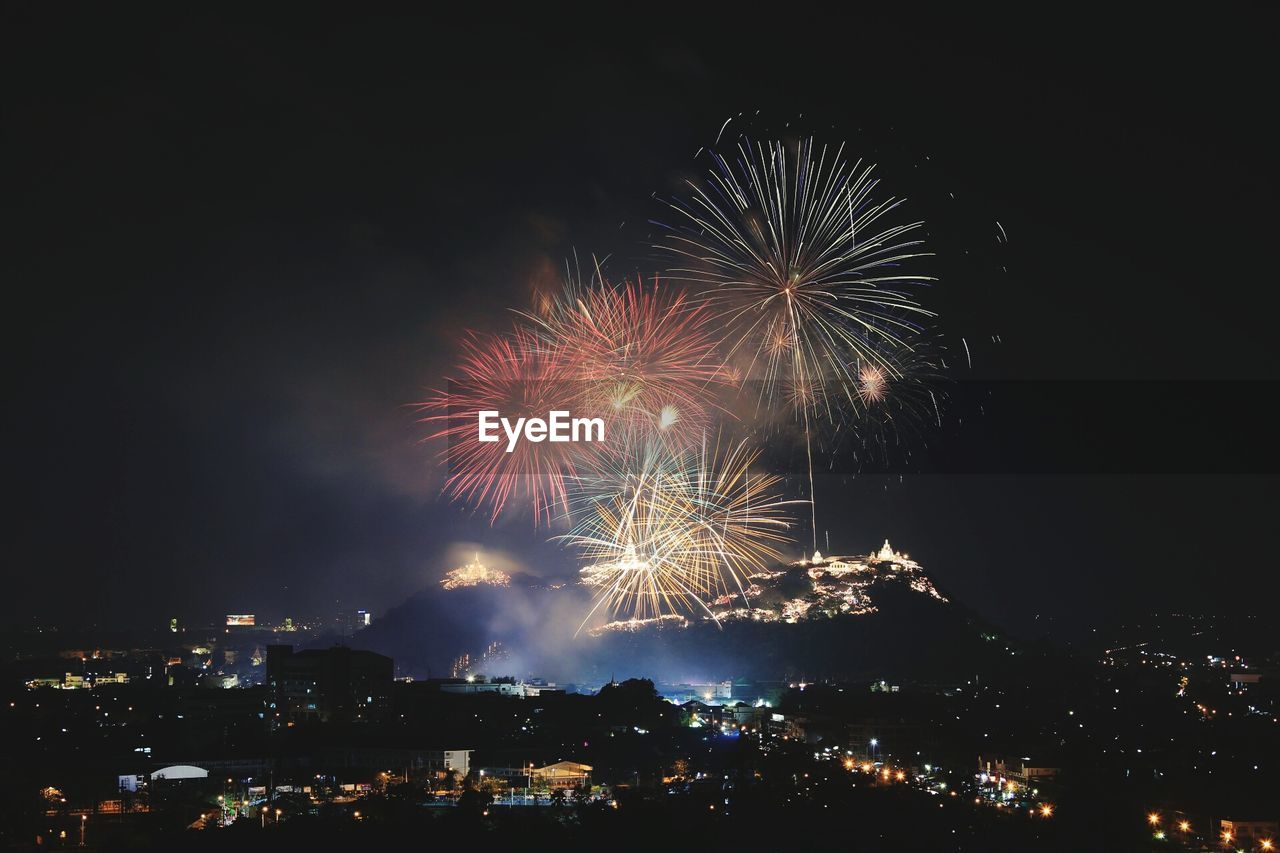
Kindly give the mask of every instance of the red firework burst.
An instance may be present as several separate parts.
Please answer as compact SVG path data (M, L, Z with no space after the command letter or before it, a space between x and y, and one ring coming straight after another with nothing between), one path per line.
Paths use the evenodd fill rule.
M449 473L443 490L454 499L489 506L492 523L515 497L514 506L531 505L536 525L567 510L566 481L573 479L575 467L570 444L521 440L508 453L505 435L497 442L479 441L479 412L494 411L514 423L516 418L546 418L550 411L565 408L566 393L575 386L572 352L519 327L507 335L470 334L464 342L456 376L448 381L448 391L436 391L418 407L428 414L420 420L434 428L427 440L446 440L448 445L442 456L446 459Z
M661 288L656 281L650 287L636 282L568 290L551 313L537 321L543 338L573 354L576 385L573 397L574 412L606 420L606 444L612 453L656 442L682 450L699 442L714 408L713 396L729 378L719 355L710 312L705 307L691 304L681 292Z

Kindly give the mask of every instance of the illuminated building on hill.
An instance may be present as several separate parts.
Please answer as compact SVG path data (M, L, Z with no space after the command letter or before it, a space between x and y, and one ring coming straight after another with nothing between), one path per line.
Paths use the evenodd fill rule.
M482 563L477 552L472 562L447 572L441 583L446 590L480 585L509 586L511 576L497 569L492 569Z

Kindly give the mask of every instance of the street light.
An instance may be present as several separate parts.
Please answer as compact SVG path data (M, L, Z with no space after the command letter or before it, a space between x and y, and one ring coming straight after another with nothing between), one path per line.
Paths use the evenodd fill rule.
M1159 813L1154 812L1147 814L1147 820L1150 825L1155 826L1159 824L1161 819Z

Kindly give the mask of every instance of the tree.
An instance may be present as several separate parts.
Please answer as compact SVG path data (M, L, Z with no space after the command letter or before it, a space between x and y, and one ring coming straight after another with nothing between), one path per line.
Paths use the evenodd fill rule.
M471 788L467 788L459 797L457 804L460 813L467 816L478 817L493 803L493 796L489 793Z

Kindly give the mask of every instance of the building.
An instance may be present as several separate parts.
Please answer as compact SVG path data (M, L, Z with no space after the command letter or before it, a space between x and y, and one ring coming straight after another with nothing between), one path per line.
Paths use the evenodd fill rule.
M509 586L510 582L510 575L502 571L490 568L482 563L477 551L472 562L464 566L448 571L440 583L447 590L480 585Z
M365 721L379 717L388 708L394 668L392 659L377 653L338 646L325 650L307 650L294 653L292 645L273 645L267 647L267 712L275 725L289 725L301 720L336 721Z
M1007 779L1023 783L1034 784L1053 778L1060 772L1060 768L1051 765L1047 762L1035 762L1029 757L1007 760L1001 757L987 757L979 756L978 765L978 773L985 773L989 778Z
M556 789L570 789L590 786L590 775L592 766L572 761L560 761L537 768L531 763L521 766L502 766L484 767L479 770L479 775L485 778L502 779L509 787L520 787Z
M146 787L148 782L169 781L206 780L209 776L209 769L189 765L170 765L147 774L119 775L118 780L119 790L134 793Z
M588 787L590 783L590 773L593 768L589 765L571 761L560 761L549 765L532 769L532 777L535 783L545 783L550 789Z
M564 693L553 683L533 683L519 682L511 678L481 679L468 678L464 680L444 681L439 683L440 692L466 694L492 694L520 698L531 698L550 693Z
M61 689L91 689L98 686L109 684L125 684L129 682L129 675L124 672L112 672L79 674L68 672L61 677L53 676L38 677L24 682L28 688L50 687Z
M473 750L467 749L442 750L436 749L357 747L333 747L317 752L311 765L328 770L386 771L397 777L408 780L422 778L436 781L443 780L451 771L460 781L471 772L471 757Z
M1229 842L1232 848L1252 850L1257 848L1270 849L1280 840L1280 822L1273 820L1246 820L1220 819L1219 824L1219 836L1225 842ZM1264 846L1264 841L1270 843Z
M759 709L745 702L740 701L723 707L722 714L723 721L739 727L755 725L764 713L764 709Z
M336 618L336 627L344 637L349 637L372 624L372 613L364 608L354 610L346 610L339 612Z

